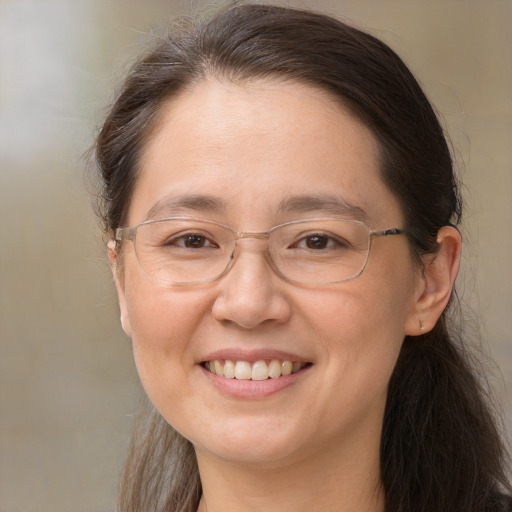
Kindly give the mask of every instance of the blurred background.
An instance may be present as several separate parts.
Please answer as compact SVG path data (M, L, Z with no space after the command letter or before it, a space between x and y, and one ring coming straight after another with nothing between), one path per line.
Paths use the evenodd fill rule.
M167 22L178 15L190 15L213 4L197 0L0 0L0 512L104 512L113 509L118 475L128 443L133 414L141 396L128 339L122 334L102 236L92 209L83 156L130 61L141 52L152 35L164 33ZM410 66L439 110L452 140L465 185L466 211L464 233L467 242L462 276L459 281L463 302L474 311L467 328L476 339L480 330L484 348L500 366L494 369L494 382L504 403L506 424L512 426L512 235L512 2L508 0L294 0L287 5L309 7L348 18L388 43Z

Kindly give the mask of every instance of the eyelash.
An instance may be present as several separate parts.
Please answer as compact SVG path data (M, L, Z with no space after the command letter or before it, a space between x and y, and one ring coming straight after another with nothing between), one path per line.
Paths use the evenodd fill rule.
M296 242L292 246L292 248L303 248L298 246L303 242L308 242L308 240L316 237L320 239L325 239L328 247L322 247L321 250L325 250L341 248L348 248L350 245L346 240L335 237L330 234L324 233L313 233L302 237ZM315 250L315 248L306 247L303 249Z
M286 247L287 249L320 252L348 249L352 246L349 241L345 239L328 232L311 232L297 234L293 239L294 241ZM163 239L161 245L162 247L187 249L196 250L203 249L220 248L219 244L214 240L217 238L209 234L195 231L176 233Z
M176 246L181 248L190 249L195 248L186 245L186 241L194 238L202 239L200 240L204 243L209 243L206 246L202 245L198 248L207 248L211 247L216 248L218 247L209 237L203 234L197 233L189 233L174 235L166 240L162 245L165 246Z

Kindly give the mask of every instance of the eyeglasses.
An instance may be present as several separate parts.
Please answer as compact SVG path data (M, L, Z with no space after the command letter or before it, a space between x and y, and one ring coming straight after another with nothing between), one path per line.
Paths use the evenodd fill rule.
M265 256L271 266L278 275L289 281L303 284L322 285L338 283L359 277L367 263L372 240L378 237L401 235L406 232L396 228L379 231L372 230L360 221L323 218L293 221L278 225L265 232L239 232L228 226L214 221L177 217L142 222L134 227L116 229L116 241L132 241L139 264L149 280L158 285L165 286L192 285L214 281L226 273L233 265L240 249L238 241L244 239L254 239L264 244Z

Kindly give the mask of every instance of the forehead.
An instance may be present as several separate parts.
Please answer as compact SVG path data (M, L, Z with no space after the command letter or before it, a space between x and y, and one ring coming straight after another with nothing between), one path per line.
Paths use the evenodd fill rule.
M140 159L140 173L137 180L129 213L130 224L144 220L155 213L155 208L166 202L185 204L180 197L201 196L203 205L217 203L215 215L252 221L282 214L282 205L293 203L294 199L312 197L313 201L302 201L302 205L320 205L319 198L326 198L331 204L337 200L360 210L372 220L387 212L398 212L396 201L381 180L379 174L378 144L372 133L329 94L314 87L297 83L262 80L241 84L213 81L198 84L169 101L162 107L152 136L146 145ZM319 210L311 207L311 214ZM196 210L201 211L199 200ZM187 214L186 209L177 214ZM165 212L157 212L161 218Z

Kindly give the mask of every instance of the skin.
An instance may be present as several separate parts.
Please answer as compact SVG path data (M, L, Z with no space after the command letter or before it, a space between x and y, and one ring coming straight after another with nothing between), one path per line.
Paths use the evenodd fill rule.
M421 269L414 263L405 236L375 239L365 272L354 280L330 286L302 286L285 281L271 270L259 245L248 239L240 242L241 253L231 270L217 281L200 285L164 288L149 281L141 271L130 243L126 244L122 273L116 271L117 255L112 244L109 252L116 279L124 331L132 338L136 363L144 388L155 406L170 424L193 443L196 450L204 494L199 510L217 511L288 510L383 511L379 470L379 446L388 382L405 335L416 335L431 328L447 304L458 267L461 239L453 228L443 228L439 234L440 252ZM401 206L379 177L377 143L371 132L322 90L291 82L260 81L239 85L211 80L195 86L162 106L159 123L141 158L141 169L128 212L127 225L133 226L147 219L149 211L159 205L150 217L193 216L215 220L241 231L263 231L287 221L333 215L323 210L281 212L278 205L292 196L333 195L363 210L371 229L403 228ZM215 387L200 364L214 351L226 349L250 356L256 350L282 350L313 364L293 384L271 395L252 399L228 396ZM162 201L198 192L221 200L224 208L213 211L202 208L161 209Z

